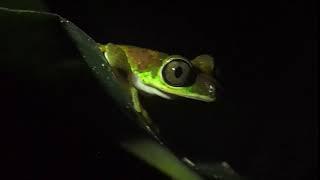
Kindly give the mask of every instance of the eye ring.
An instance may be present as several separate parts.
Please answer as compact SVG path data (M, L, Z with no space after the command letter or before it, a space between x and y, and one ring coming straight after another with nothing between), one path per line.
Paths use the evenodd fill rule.
M195 73L194 75L192 64L187 60L181 57L172 57L165 63L161 69L161 76L164 82L169 85L175 87L185 87L191 85L194 81Z

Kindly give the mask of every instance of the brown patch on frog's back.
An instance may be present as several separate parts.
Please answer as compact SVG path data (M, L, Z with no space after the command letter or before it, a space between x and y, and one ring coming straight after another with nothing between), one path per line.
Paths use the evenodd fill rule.
M132 46L121 46L122 49L126 52L128 59L129 62L132 67L133 65L135 69L141 72L152 69L154 67L160 67L161 65L160 52L143 48L136 47Z

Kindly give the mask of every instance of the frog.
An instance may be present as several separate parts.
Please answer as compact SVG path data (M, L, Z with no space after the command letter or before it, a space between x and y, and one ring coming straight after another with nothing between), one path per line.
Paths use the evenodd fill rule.
M215 67L214 59L211 55L203 54L197 56L191 60L179 54L172 54L166 53L152 49L130 45L118 44L110 42L106 44L102 44L98 43L98 48L104 56L106 61L116 73L119 78L127 87L133 106L134 111L140 115L140 122L151 132L159 133L159 129L152 120L147 111L142 105L140 101L142 95L157 96L169 100L173 100L177 98L184 98L206 102L212 102L216 101L216 87L215 80L213 76L214 67Z

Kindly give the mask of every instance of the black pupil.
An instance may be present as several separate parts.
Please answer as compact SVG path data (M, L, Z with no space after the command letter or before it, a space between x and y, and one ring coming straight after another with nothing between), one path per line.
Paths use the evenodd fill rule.
M178 78L182 75L183 71L181 67L180 66L174 69L174 71L175 77Z

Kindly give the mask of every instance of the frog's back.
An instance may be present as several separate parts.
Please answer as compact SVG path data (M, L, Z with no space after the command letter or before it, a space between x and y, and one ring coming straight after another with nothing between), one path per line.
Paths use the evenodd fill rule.
M149 49L134 46L122 45L118 45L125 53L127 57L128 62L130 65L132 71L144 72L148 71L152 71L156 69L159 69L162 63L162 61L167 55L164 53L157 51Z

